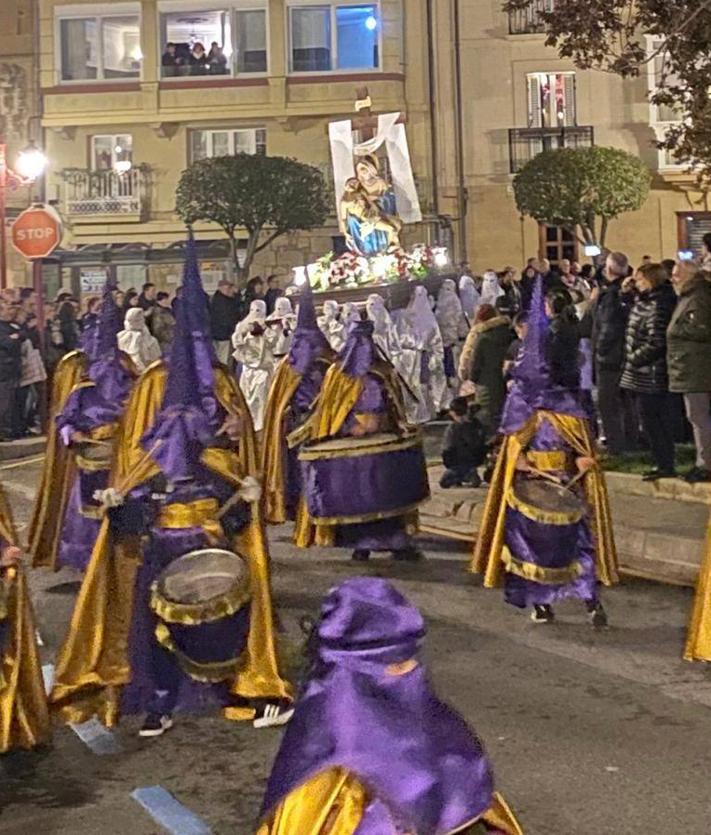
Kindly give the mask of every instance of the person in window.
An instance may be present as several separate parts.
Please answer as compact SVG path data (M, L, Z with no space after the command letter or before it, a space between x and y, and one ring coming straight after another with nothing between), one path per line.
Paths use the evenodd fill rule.
M199 41L193 45L190 55L189 63L190 65L190 75L200 75L205 74L208 70L208 62L206 53L203 45Z
M175 43L169 41L166 45L165 51L162 56L162 72L164 77L173 77L178 75L180 66L182 66L183 62L177 52Z
M219 46L217 42L212 42L210 51L207 56L206 60L208 68L210 74L227 74L227 58L223 51L223 47Z

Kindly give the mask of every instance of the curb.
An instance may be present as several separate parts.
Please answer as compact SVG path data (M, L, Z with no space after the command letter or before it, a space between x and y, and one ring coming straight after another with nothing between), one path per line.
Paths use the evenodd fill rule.
M0 462L5 462L16 461L36 456L44 453L46 449L46 445L47 441L46 436L32 436L34 437L25 438L14 441L4 442L0 442Z

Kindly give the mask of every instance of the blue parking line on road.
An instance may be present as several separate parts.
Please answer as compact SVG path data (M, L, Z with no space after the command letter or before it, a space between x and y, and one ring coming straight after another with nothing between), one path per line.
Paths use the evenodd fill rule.
M118 753L122 750L116 738L111 731L104 727L95 717L83 723L77 724L70 724L70 726L80 739L97 755L105 755Z
M180 803L166 790L160 786L138 788L131 793L131 797L139 803L157 823L172 835L211 835L211 829L204 821Z

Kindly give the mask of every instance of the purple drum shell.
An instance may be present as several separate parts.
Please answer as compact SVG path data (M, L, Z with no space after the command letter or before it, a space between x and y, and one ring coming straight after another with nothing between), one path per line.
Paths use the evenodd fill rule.
M429 488L425 458L422 446L418 444L400 448L394 447L386 451L374 452L356 456L336 457L302 461L306 501L309 513L315 521L346 524L399 515L412 509L429 497Z

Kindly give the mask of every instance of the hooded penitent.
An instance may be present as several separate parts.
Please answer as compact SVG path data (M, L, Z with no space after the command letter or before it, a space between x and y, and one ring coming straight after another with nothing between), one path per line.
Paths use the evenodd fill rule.
M505 404L500 431L509 434L521 428L537 410L545 410L573 416L585 420L588 415L581 403L578 391L556 384L552 378L549 357L549 348L552 337L549 318L546 312L542 278L538 276L534 287L524 340L520 357L512 376L513 382Z
M73 464L78 470L78 476L73 478L63 517L46 522L61 527L61 538L57 554L57 565L67 565L82 570L86 567L100 526L100 506L93 494L107 486L111 455L111 447L118 423L135 378L131 364L117 347L117 334L120 328L120 315L113 297L115 286L112 282L107 282L94 338L87 345L89 363L86 378L74 387L55 421L56 431L64 446L71 449ZM48 559L45 564L54 564L54 559ZM77 435L82 438L81 444L76 443Z
M298 442L287 443L287 437L307 419L320 390L327 370L334 357L328 341L317 322L311 290L307 287L300 296L297 321L288 355L279 365L270 388L264 422L263 465L266 521L274 524L281 523L294 516L301 491L301 477L298 459Z
M480 298L480 303L495 306L498 299L505 294L503 289L500 284L497 274L491 270L484 273Z
M495 800L491 767L478 739L460 716L437 698L417 657L426 632L422 616L388 581L376 578L353 578L332 589L325 599L317 631L314 666L294 716L285 733L268 784L261 814L268 821L292 791L308 806L311 780L318 781L335 768L357 782L367 795L352 810L349 826L339 831L362 835L394 835L398 832L416 832L420 835L451 833L483 819ZM517 832L515 820L511 814L502 832ZM296 831L287 824L264 831L291 833ZM301 835L318 831L307 826L300 830ZM316 810L325 817L326 809Z
M68 634L58 656L55 685L50 699L54 712L66 721L81 721L95 715L108 726L115 723L121 713L197 710L228 703L230 690L242 699L288 698L289 688L279 675L274 643L268 558L259 502L242 491L246 481L258 476L256 441L247 406L231 374L215 363L205 297L199 277L194 244L188 243L182 297L171 356L148 369L136 384L122 417L110 483L124 502L104 517ZM233 665L196 673L184 665L161 629L151 590L162 569L187 552L217 544L243 556L248 565L250 601L232 612L240 618L247 607L249 628L244 649ZM226 644L202 637L195 639L205 653L220 650ZM217 433L228 423L240 433L238 442ZM229 718L248 718L250 712L236 707ZM179 623L195 624L195 613ZM230 628L221 618L214 628ZM171 654L167 661L158 644Z
M500 584L506 569L506 595L508 602L518 606L549 604L570 595L589 601L595 600L597 579L608 586L617 582L617 561L607 492L603 473L597 463L587 472L583 484L591 513L567 525L545 518L545 514L535 512L530 519L513 505L517 460L523 455L534 470L545 471L565 481L576 471L573 463L577 458L596 459L595 444L577 391L554 382L551 371L550 351L554 337L545 307L541 277L534 288L523 348L513 376L514 382L506 401L500 430L505 437L492 478L470 570L484 574L484 586L491 587Z

